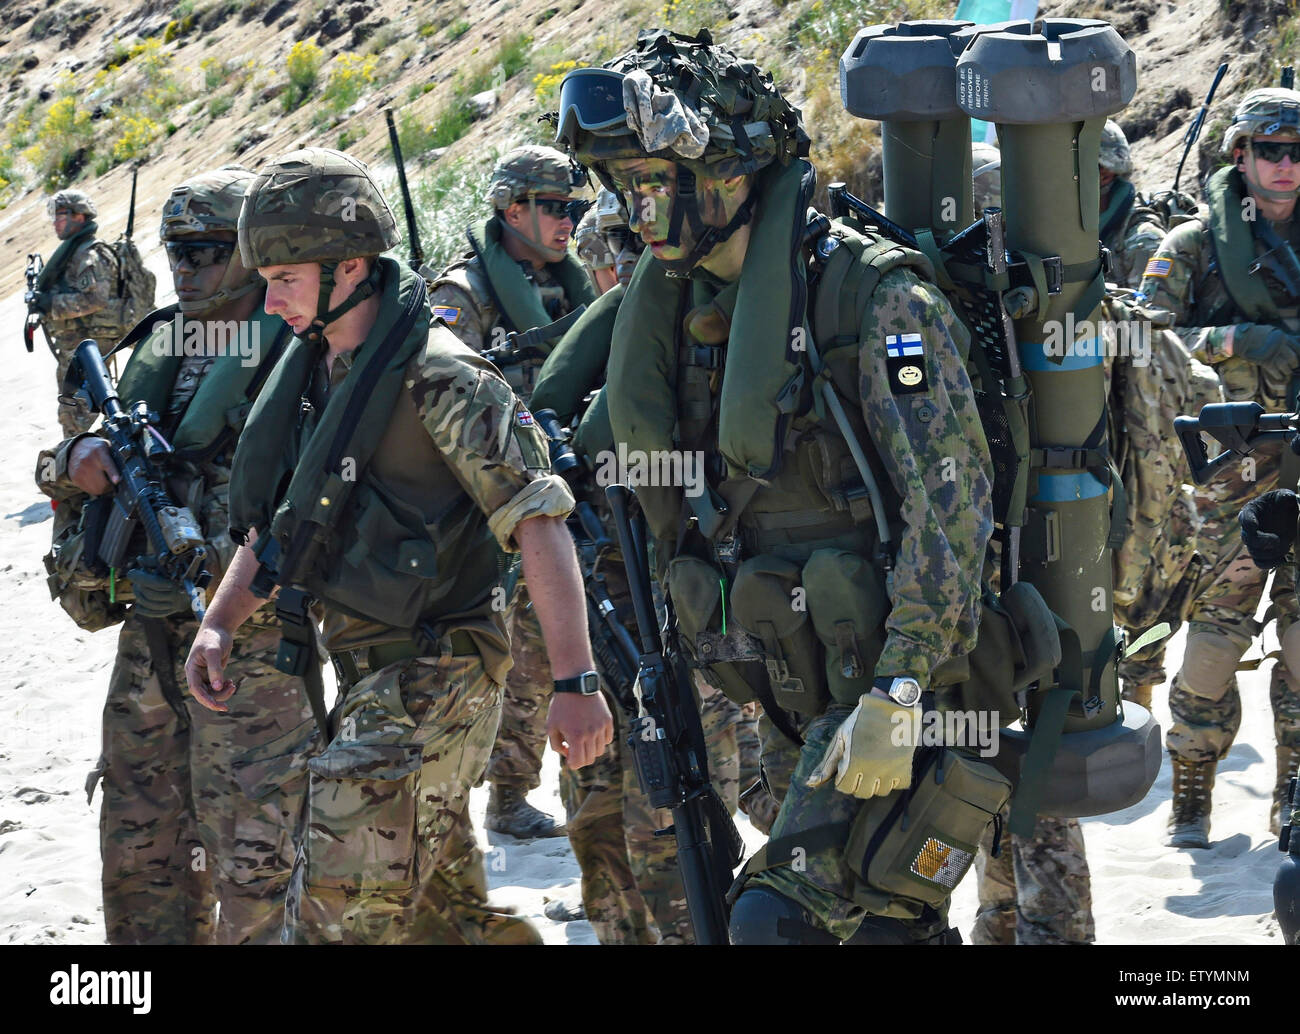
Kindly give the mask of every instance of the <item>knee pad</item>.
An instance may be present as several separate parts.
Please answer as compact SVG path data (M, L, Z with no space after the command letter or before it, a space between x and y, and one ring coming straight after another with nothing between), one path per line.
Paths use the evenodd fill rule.
M741 893L732 909L729 927L730 940L733 945L838 945L838 939L825 930L813 924L806 911L794 901L766 887L752 886Z
M1232 639L1219 632L1197 629L1189 633L1181 671L1181 681L1185 689L1192 694L1214 701L1221 700L1233 683L1242 651Z

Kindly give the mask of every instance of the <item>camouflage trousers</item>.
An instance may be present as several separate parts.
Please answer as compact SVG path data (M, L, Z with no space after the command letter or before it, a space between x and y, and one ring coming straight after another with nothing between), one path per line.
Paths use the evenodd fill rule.
M1213 483L1214 494L1201 501L1203 514L1202 551L1212 553L1190 613L1188 656L1170 688L1171 725L1166 738L1166 747L1175 758L1191 761L1219 760L1228 754L1241 722L1241 702L1233 665L1248 649L1263 626L1255 617L1268 575L1255 566L1241 541L1238 517L1241 507L1252 498L1276 486L1278 473L1277 455L1260 454L1257 481L1245 478L1241 464L1227 467L1225 484ZM1300 744L1300 683L1280 657L1272 672L1270 693L1278 745ZM1284 568L1276 578L1272 597L1279 620L1279 638L1298 613L1294 589L1294 573Z
M526 793L540 786L540 774L546 741L546 722L552 691L552 674L541 628L521 574L518 580L506 615L513 662L504 690L501 724L487 769L486 780L497 785L512 786Z
M628 703L608 699L616 724L615 736L605 754L592 765L576 772L564 766L560 781L570 843L583 872L582 891L585 910L601 944L693 943L692 929L676 860L676 841L670 837L654 837L654 831L671 825L670 812L652 808L639 786L631 750L626 741L633 716ZM707 685L696 684L712 784L730 813L735 813L739 797L741 765L736 735L742 719L741 708ZM626 584L619 569L611 564L602 572L616 609L626 605Z
M279 640L277 631L260 626L245 627L235 639L227 672L240 686L225 715L211 712L184 696L188 729L165 699L141 623L132 613L123 624L104 713L102 757L87 786L103 775L100 827L105 923L109 944L274 943L278 940L292 859L292 836L305 784L277 762L251 764L263 752L274 758L283 742L301 745L311 734L309 712L299 683L272 668ZM192 620L169 619L166 624L176 686L184 694L183 662L197 627ZM221 905L214 930L213 901Z
M331 716L337 731L328 746L309 762L308 794L287 903L283 943L398 944L541 943L528 921L488 908L485 865L467 813L470 789L484 773L500 719L502 688L490 680L477 653L455 656L447 644L441 656L412 658L377 668L350 688Z
M994 829L986 830L975 862L979 908L971 934L974 945L1046 944L1089 944L1096 939L1091 907L1090 877L1084 849L1083 831L1077 819L1039 816L1032 836L1027 838L1005 833L1009 809L1002 812L1002 835L998 857L991 856Z

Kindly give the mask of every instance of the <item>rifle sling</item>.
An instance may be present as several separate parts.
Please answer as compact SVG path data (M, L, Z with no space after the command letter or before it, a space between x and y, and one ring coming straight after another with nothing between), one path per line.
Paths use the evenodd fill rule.
M175 658L164 622L161 618L147 618L137 615L140 625L144 631L154 671L157 676L163 696L178 718L178 733L188 731L191 723L184 698L175 679Z

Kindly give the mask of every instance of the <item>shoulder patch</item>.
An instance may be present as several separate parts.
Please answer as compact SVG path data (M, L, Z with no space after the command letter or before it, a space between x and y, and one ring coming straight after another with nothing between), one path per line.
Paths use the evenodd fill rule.
M887 365L891 392L896 395L921 393L928 391L923 339L918 332L899 335L887 335L885 339Z
M448 325L453 327L458 321L462 311L462 307L439 305L431 306L434 319L440 319Z
M1172 268L1172 260L1168 258L1152 258L1148 262L1144 270L1143 276L1150 276L1166 278L1169 276Z
M521 405L517 411L517 422L520 426L529 427L534 425L534 418L530 411Z

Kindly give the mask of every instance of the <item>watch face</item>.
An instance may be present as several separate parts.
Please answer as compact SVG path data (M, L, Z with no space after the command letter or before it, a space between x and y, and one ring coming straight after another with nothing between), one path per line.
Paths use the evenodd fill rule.
M905 706L913 706L919 701L922 694L920 685L915 680L907 679L897 679L892 687L890 695L899 703Z
M582 694L587 695L593 695L599 692L600 684L599 675L595 672L586 672L581 677Z

